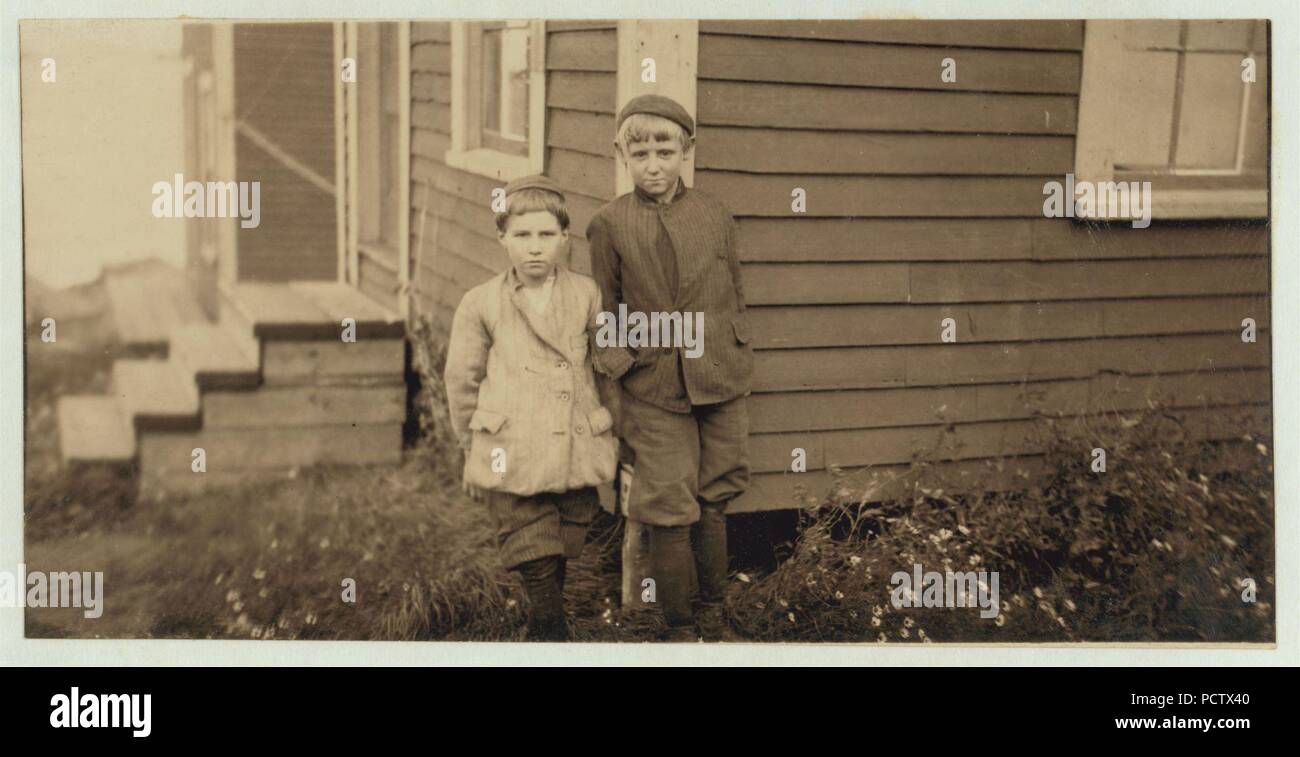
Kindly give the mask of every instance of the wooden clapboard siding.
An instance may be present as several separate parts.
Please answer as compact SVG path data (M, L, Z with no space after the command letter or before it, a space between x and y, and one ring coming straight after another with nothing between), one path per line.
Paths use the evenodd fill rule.
M875 347L814 349L791 351L760 351L756 356L755 392L842 390L900 386L958 385L986 381L1018 381L1057 376L1084 376L1105 370L1160 371L1201 370L1268 365L1268 335L1261 335L1256 343L1245 345L1235 333L1198 338L1136 336L1129 341L1099 340L1094 343L1045 342L1022 345L975 345L961 349L954 345L903 348ZM980 360L1007 360L998 366ZM1051 363L1056 357L1069 362Z
M751 307L748 312L757 350L802 348L901 345L936 346L947 350L970 344L1223 332L1239 335L1242 319L1253 318L1260 329L1269 327L1268 298L1257 296L1179 298L1166 300L1064 301L1017 303L840 305L804 305ZM940 343L946 317L954 320L955 344Z
M548 70L547 105L549 109L560 108L612 115L615 111L615 77L609 72L568 71Z
M1057 219L1026 219L800 218L796 219L751 217L740 219L740 254L745 262L955 261L1028 260L1068 260L1268 255L1268 225L1259 223L1199 223L1175 226L1155 225L1146 229L1134 229L1126 224L1064 223Z
M1044 21L1026 20L1004 21L946 21L916 20L839 21L835 20L745 21L714 20L700 22L700 33L714 35L737 34L749 37L764 37L829 40L934 46L956 46L974 48L1082 51L1084 36L1084 23L1080 21Z
M1267 428L1270 368L1268 226L1260 223L1157 223L1147 229L1043 217L1043 184L1073 171L1084 24L1080 22L702 21L695 184L720 198L739 219L742 272L757 358L750 413L754 487L733 508L739 511L796 505L796 482L821 496L832 484L826 465L894 475L919 452L941 461L939 477L965 488L1002 488L1022 481L1015 469L1036 465L1042 442L1037 415L1073 417L1105 410L1137 410L1156 400L1179 408L1202 438L1222 438ZM809 474L787 474L795 445L809 453ZM1240 339L1243 319L1254 318L1260 333L1253 344ZM939 79L943 58L956 60L957 82ZM956 343L940 341L944 318L955 323ZM1014 464L985 470L979 459L1005 456ZM806 212L791 210L796 187L806 193Z
M614 134L615 80L617 65L617 33L613 22L547 24L547 76L546 173L564 189L569 210L571 243L569 265L582 273L590 270L585 238L588 223L598 208L614 196L615 170L612 148Z
M1034 95L880 89L830 86L805 86L783 83L712 80L699 80L698 121L701 126L742 126L786 129L808 129L1001 134L1074 134L1077 118L1077 97L1065 95Z
M796 448L805 451L807 471L821 470L830 466L849 467L899 464L914 459L962 460L1034 454L1040 452L1049 429L1042 419L938 425L754 435L751 439L752 468L756 474L790 471ZM1236 407L1189 407L1174 410L1197 438L1219 440L1237 438L1249 428L1238 429L1234 418Z
M1138 403L1124 410L1145 408L1146 395L1134 398L1131 392L1119 392L1111 384L1117 374L1098 373L1089 377L987 384L911 386L819 392L804 391L760 393L750 396L751 430L756 433L796 430L867 428L1021 419L1041 413L1075 415L1125 400ZM1176 406L1222 405L1243 402L1267 402L1269 398L1269 375L1266 368L1224 368L1220 370L1169 374L1142 374L1132 379L1147 378L1148 395ZM932 383L939 377L926 377Z
M701 33L699 43L699 76L711 80L753 81L904 89L1059 94L1075 94L1080 90L1081 52L1060 52L890 45L869 43L722 35ZM950 59L956 81L942 80L943 61Z
M747 301L757 305L857 303L954 303L1116 299L1120 298L1268 294L1267 260L1258 256L1215 259L1073 261L901 263L781 263L748 265L741 270Z
M1043 178L994 176L923 176L757 174L703 169L696 172L696 186L725 199L733 213L742 216L832 217L955 217L1042 217L1043 199ZM805 191L807 211L796 214L792 209L792 192L797 188Z
M450 34L447 22L415 22L412 27L411 244L416 298L441 331L449 328L453 311L464 292L507 267L509 261L497 240L494 215L489 206L492 191L502 185L493 179L446 166L443 156L451 144L450 99ZM612 195L615 181L612 151L616 52L615 23L608 21L561 21L547 23L546 58L547 77L546 172L565 189L571 220L570 267L583 272L590 270L584 234L591 217Z
M696 168L762 173L867 174L977 175L998 174L1064 174L1073 170L1074 140L1067 136L1026 136L958 134L911 134L789 129L781 131L719 126L699 128Z

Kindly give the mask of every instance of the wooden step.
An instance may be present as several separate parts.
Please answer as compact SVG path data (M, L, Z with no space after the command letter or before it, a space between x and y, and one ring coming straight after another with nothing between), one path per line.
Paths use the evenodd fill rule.
M121 359L114 362L112 374L113 396L120 398L124 412L133 421L136 431L155 430L190 430L198 428L201 416L198 390L192 376L188 375L182 367L170 360L142 359Z
M184 272L176 267L155 259L148 259L106 269L104 276L105 290L108 296L114 324L123 347L128 353L140 356L153 355L162 356L167 354L167 339L170 328L175 324L201 321L206 319L186 281Z
M337 325L345 318L352 318L356 323L356 335L358 339L399 339L405 336L405 323L400 315L381 306L354 287L336 282L295 281L289 284L290 288L305 297L330 317L332 322ZM334 331L336 337L342 327Z
M120 401L113 397L80 395L59 397L57 404L57 416L61 454L64 462L87 463L127 463L135 457L136 440L134 431Z
M217 389L252 389L260 383L260 374L255 341L239 339L232 330L223 325L207 323L177 325L170 333L170 358L182 371L191 375L199 391Z
M354 318L357 338L401 338L406 326L399 316L382 308L348 285L332 282L309 282L277 283L244 282L223 287L223 307L232 310L229 320L248 324L254 335L263 340L339 340L341 335L343 318Z

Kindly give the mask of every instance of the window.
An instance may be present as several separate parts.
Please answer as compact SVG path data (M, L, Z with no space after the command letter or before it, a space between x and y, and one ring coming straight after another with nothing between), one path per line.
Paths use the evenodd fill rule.
M540 173L544 166L544 27L542 22L514 21L453 22L451 42L452 110L452 146L445 155L445 162L449 165L504 181L531 173Z
M1087 22L1076 151L1076 174L1081 181L1151 181L1153 217L1162 218L1264 217L1268 212L1268 167L1269 141L1267 23L1250 20L1208 21L1129 20Z

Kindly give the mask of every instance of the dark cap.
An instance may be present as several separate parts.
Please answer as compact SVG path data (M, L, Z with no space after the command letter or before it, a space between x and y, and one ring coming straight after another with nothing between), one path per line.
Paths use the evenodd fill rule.
M551 192L559 196L562 202L565 198L561 187L546 176L539 174L535 174L514 179L505 186L506 197L523 189L539 189Z
M668 97L654 94L649 94L636 97L629 101L620 111L618 115L616 128L621 127L624 121L632 114L639 113L654 115L664 118L679 124L684 128L688 136L694 136L695 124L693 119L682 105Z

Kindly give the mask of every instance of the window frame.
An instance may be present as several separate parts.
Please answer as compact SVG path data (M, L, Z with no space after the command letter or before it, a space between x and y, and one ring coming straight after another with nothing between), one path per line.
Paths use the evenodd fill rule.
M340 197L339 216L344 216L346 233L341 241L340 280L355 286L360 285L360 258L364 256L366 260L392 273L398 282L397 298L399 311L405 316L409 301L399 293L406 291L410 277L410 133L411 127L410 68L410 21L383 21L369 22L342 22L337 26L336 45L340 59L348 56L357 62L357 81L342 83L336 71L336 134L340 135L336 150L340 185L347 184L346 198ZM397 184L397 205L393 218L379 220L395 222L396 228L392 229L392 246L360 237L362 203L371 209L383 200L363 196L363 190L384 188L376 186L361 186L380 175L378 166L362 165L361 129L383 129L383 114L360 112L359 87L378 85L378 80L364 70L359 25L363 23L396 23L397 70L394 77L398 124L396 143L388 146L396 173L391 179Z
M1124 33L1129 20L1088 20L1086 24L1076 133L1075 176L1078 181L1100 182L1146 180L1152 181L1152 217L1158 219L1265 218L1269 216L1269 171L1265 171L1260 187L1231 186L1246 176L1241 161L1246 149L1247 110L1240 112L1242 134L1235 169L1183 169L1164 174L1126 170L1116 171L1113 160L1117 146L1124 137L1117 128L1123 122L1124 107L1113 85L1114 77L1123 75ZM1270 56L1266 38L1251 46L1250 55ZM1210 188L1194 188L1186 185L1197 183L1213 183L1215 177L1222 177L1224 185ZM1258 76L1256 82L1243 86L1243 102L1249 102L1249 87L1261 84ZM1265 56L1262 62L1266 72L1269 61ZM1271 139L1271 129L1266 129L1266 139Z
M471 60L470 34L482 33L485 26L502 23L479 21L451 21L451 146L443 156L446 165L501 181L507 181L525 175L545 172L545 141L546 89L545 62L546 30L544 20L527 21L529 34L529 88L528 109L529 127L527 155L519 155L490 147L472 146L471 130L478 128L478 115L473 112L480 99L472 94L478 90L477 62Z

